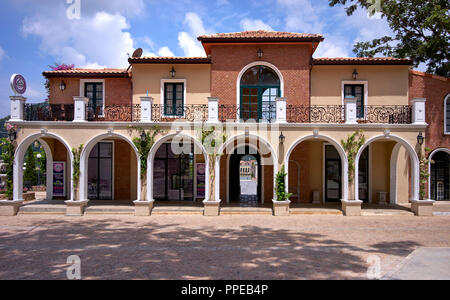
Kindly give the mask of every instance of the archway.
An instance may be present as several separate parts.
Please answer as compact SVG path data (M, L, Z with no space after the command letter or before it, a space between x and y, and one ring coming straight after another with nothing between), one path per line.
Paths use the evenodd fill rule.
M191 199L193 203L196 199L209 200L210 189L209 178L209 161L206 152L200 142L191 136L179 133L180 134L169 134L159 139L152 147L149 153L148 159L147 178L148 185L147 194L147 199L152 200L164 200L173 201L185 199ZM154 175L158 172L158 178ZM187 191L185 194L185 186Z
M13 200L23 200L24 174L24 160L27 149L37 140L44 149L47 161L46 166L46 200L59 199L73 200L73 188L71 183L72 175L72 163L73 157L68 143L62 138L52 133L47 132L32 135L24 139L18 146L15 152L13 178ZM54 168L58 173L54 173ZM59 177L54 179L54 175Z
M260 62L258 63L253 63L245 67L238 76L238 87L237 106L240 107L240 119L245 120L266 121L271 122L276 119L276 115L275 98L282 96L283 88L282 76L275 66L267 63Z
M258 203L263 204L277 198L274 191L275 181L274 174L278 173L278 162L276 153L268 142L263 137L250 134L247 135L244 134L231 137L222 145L218 152L222 155L216 159L215 194L216 199L225 199L229 204L236 196L236 191L240 193L239 181L235 181L239 179L239 161L247 154L255 156L258 161L258 182L259 190ZM235 184L234 189L234 195L231 191L231 174L236 174L232 179ZM221 183L221 178L226 178L226 184ZM232 166L235 167L233 171Z
M430 178L429 179L429 195L430 199L438 201L450 200L450 149L446 148L440 148L435 150L430 154L429 159L430 160L429 167Z
M140 170L140 161L137 149L131 140L127 137L123 135L115 133L106 133L93 138L87 143L82 152L80 162L80 200L119 200L123 201L140 200L141 183Z
M399 152L403 147L410 158L411 166L411 200L419 200L419 159L413 147L406 140L394 135L381 135L368 139L358 152L355 161L355 171L354 176L357 179L359 175L359 165L360 159L363 153L369 145L374 148L372 152L378 156L371 159L378 162L376 164L372 164L372 168L376 167L379 171L372 169L372 177L385 178L385 182L381 185L377 187L373 186L372 198L377 198L377 202L381 204L388 203L397 204L397 187L399 179L397 175L397 161ZM355 181L355 199L359 199L359 179Z
M302 203L315 203L336 202L348 199L348 162L345 152L340 144L332 138L324 135L309 135L299 139L292 144L287 152L285 159L285 163L288 173L286 180L288 184L288 191L294 195L299 194L298 196L290 198L294 201Z

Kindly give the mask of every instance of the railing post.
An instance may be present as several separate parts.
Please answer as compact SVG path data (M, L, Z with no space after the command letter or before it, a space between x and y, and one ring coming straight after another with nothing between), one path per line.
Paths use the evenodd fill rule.
M344 98L345 112L345 123L348 124L357 124L357 101L356 97L352 96L348 96Z
M74 101L74 118L73 122L86 122L87 120L86 107L89 101L90 100L86 97L75 96L73 97Z
M218 123L219 121L219 107L218 103L219 99L218 97L208 97L208 123Z
M276 123L287 123L287 111L286 113L287 107L286 98L282 97L277 97L276 99L275 97L276 105Z
M11 114L10 121L24 121L24 105L26 101L26 98L22 96L10 96L11 104Z
M413 101L412 120L412 123L418 125L426 124L425 106L426 100L425 98L415 98L411 101Z
M141 105L141 118L140 122L152 122L152 114L153 98L148 96L142 96L140 97Z

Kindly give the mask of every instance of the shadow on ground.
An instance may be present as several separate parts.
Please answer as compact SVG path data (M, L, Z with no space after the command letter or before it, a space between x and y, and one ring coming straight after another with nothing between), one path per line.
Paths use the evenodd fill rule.
M33 223L33 226L0 232L0 279L66 279L67 257L71 255L77 255L81 258L83 279L259 279L322 279L365 278L367 263L361 254L376 253L387 251L393 255L404 256L420 245L407 241L389 244L375 244L370 249L357 247L337 240L330 239L323 235L278 229L263 228L254 226L244 226L237 229L220 229L201 226L190 228L174 223L161 226L151 221L144 223L123 222L118 224L117 220L104 218L102 221L75 219L80 222L64 222L71 219L57 220L47 220Z

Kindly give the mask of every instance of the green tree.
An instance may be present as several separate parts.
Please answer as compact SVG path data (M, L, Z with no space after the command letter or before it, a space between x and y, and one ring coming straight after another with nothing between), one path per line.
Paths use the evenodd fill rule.
M382 18L386 19L393 33L393 36L382 36L371 41L363 41L357 42L354 46L353 52L359 57L372 57L378 54L399 58L411 58L414 62L415 68L421 63L427 64L427 72L443 76L449 77L450 73L449 52L450 44L449 40L450 30L450 1L444 0L329 0L329 5L333 7L337 5L341 5L345 6L346 13L350 16L359 8L365 9L372 15L377 12L381 13Z
M285 180L287 174L285 171L285 166L283 165L280 171L276 173L275 184L275 190L277 197L277 201L287 201L292 195L292 193L287 193L287 190Z
M13 200L13 175L14 157L14 153L15 149L13 144L6 138L1 138L0 141L0 147L1 151L0 158L3 162L5 164L6 184L6 195L8 199L9 200Z
M25 184L31 186L35 186L37 183L36 159L32 146L30 146L27 150L25 160L26 166L25 164L24 179Z

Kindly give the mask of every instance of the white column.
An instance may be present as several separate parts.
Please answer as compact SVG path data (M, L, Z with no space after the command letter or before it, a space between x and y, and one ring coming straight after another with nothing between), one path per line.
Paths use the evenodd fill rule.
M348 124L357 124L357 101L356 97L350 96L349 96L344 99L345 111L345 123Z
M426 124L425 107L426 99L424 98L415 98L411 101L413 101L412 118L412 123L415 124Z
M11 116L10 121L23 121L24 119L24 105L26 101L26 98L22 96L10 96L11 104Z
M276 103L276 123L287 123L286 110L287 107L286 98L282 97L279 97L275 99Z
M208 123L218 123L219 121L219 111L218 113L219 108L218 104L219 98L215 97L208 97Z
M152 122L152 113L153 97L143 96L141 98L140 96L141 106L141 118L140 122Z
M86 108L87 105L89 100L87 97L73 96L74 102L74 121L72 122L85 122L87 121Z

